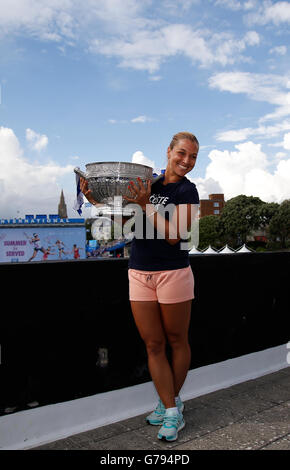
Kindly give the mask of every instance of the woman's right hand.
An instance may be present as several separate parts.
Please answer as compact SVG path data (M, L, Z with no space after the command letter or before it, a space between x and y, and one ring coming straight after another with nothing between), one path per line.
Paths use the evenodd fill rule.
M80 187L81 191L89 202L94 205L98 204L97 201L95 201L92 195L92 191L88 188L88 181L85 179L81 177L80 178Z

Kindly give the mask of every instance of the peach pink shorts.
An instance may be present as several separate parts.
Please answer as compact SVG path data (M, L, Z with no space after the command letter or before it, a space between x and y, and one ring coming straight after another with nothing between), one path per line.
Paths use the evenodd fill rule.
M158 271L142 271L133 269L129 269L128 273L129 281L129 295L130 301L157 301L160 303L177 303L186 301L194 298L194 278L190 265L188 267L174 270Z

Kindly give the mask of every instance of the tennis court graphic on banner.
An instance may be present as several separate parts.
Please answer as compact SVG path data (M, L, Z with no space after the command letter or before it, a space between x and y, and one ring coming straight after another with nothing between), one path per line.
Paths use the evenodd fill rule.
M53 260L65 260L85 258L86 256L85 248L86 238L84 227L41 227L0 228L0 262L27 262Z

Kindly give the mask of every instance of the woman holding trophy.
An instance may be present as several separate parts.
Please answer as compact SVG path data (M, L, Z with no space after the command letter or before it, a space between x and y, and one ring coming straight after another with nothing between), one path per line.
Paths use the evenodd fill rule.
M151 225L154 236L133 238L129 263L129 293L132 312L137 328L145 344L148 357L148 367L159 398L158 406L146 419L149 424L160 426L157 437L167 441L175 441L180 430L185 426L183 415L184 406L179 395L191 362L191 352L188 339L192 300L194 296L194 278L189 262L188 250L183 247L182 240L187 237L199 203L199 197L195 185L184 176L194 168L199 148L198 140L192 133L180 132L174 136L167 150L167 163L165 174L154 183L149 180L144 184L140 178L137 183L131 182L129 186L131 197L122 196L129 202L139 205L147 222ZM95 203L86 180L81 177L80 184L81 190L90 203ZM171 347L171 361L166 357L166 343Z

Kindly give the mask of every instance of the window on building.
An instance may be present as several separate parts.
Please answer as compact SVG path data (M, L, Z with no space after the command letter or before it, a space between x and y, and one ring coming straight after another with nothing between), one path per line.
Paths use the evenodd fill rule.
M215 207L219 207L219 202L214 202L213 206Z
M217 215L221 212L218 210L214 210L214 214Z

